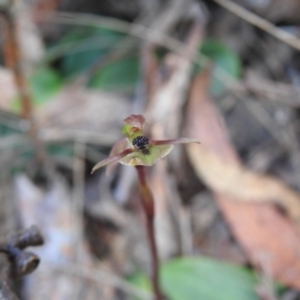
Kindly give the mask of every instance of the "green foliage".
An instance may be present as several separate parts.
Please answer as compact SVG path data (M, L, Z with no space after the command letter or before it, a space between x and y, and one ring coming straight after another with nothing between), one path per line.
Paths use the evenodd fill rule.
M29 80L29 85L33 100L34 106L38 106L43 104L52 98L61 88L63 83L61 78L58 73L54 70L48 67L45 67L40 69L33 73ZM12 103L12 110L19 112L21 107L20 100L18 96Z
M213 73L213 77L211 85L211 92L215 95L221 94L224 90L224 85L221 80L218 79L218 73L221 69L221 72L224 71L230 76L234 78L239 78L241 71L241 63L239 58L236 53L223 44L217 41L211 40L207 40L201 45L200 52L206 56L211 59L214 64Z
M100 28L85 28L73 31L67 34L55 47L57 48L62 47L66 45L70 46L71 44L72 48L68 47L66 49L67 51L64 56L61 64L63 76L68 77L72 77L77 75L83 71L94 63L99 59L105 56L115 46L124 38L124 34L116 32L111 30ZM55 48L50 49L54 52Z
M122 89L129 89L134 87L138 79L139 73L139 61L137 56L126 58L113 62L107 66L99 70L91 81L90 86L96 88L111 90Z
M197 300L201 299L212 300L258 300L259 298L254 290L256 281L252 273L243 268L228 263L220 262L210 259L201 257L203 258L186 258L174 260L163 266L161 275L163 288L166 294L173 300Z
M206 300L260 300L255 291L255 286L257 282L253 273L243 267L203 257L193 258L178 258L161 266L161 282L163 291L169 300L197 300L201 299ZM131 280L132 283L141 288L148 287L146 290L149 290L149 284L145 284L145 276L139 275L141 278Z
M109 29L99 28L85 28L84 30L78 29L67 34L56 46L51 48L49 52L49 57L52 58L56 56L63 55L61 62L62 75L67 78L75 77L103 59L105 63L109 53L118 47L126 35ZM135 85L138 79L139 71L139 60L137 55L133 49L129 56L110 62L102 68L97 71L94 77L90 81L89 86L95 88L111 90L122 89L132 89Z
M5 137L10 135L24 133L18 128L14 128L5 123L7 122L6 121L1 119L2 116L0 116L0 137Z
M47 154L48 152L51 156L58 157L62 157L62 158L66 157L71 158L73 155L74 157L74 146L72 143L54 144L54 143L47 146Z
M30 79L30 85L35 105L40 105L44 103L52 97L59 91L62 86L62 80L58 73L59 72L57 72L50 68L44 68L38 70L34 73Z
M145 276L141 273L136 273L136 274L128 279L129 282L133 285L143 290L151 292L152 290L152 288L150 280ZM140 300L139 298L135 297L133 297L132 300Z

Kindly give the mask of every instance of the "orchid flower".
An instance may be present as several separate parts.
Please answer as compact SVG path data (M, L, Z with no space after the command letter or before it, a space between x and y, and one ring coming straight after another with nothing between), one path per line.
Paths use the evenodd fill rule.
M140 115L131 115L124 120L123 133L126 137L118 141L112 148L109 157L101 161L94 166L91 173L93 173L97 170L107 165L107 174L110 174L117 164L119 163L130 166L151 166L155 164L157 160L164 157L170 153L174 144L199 143L196 139L188 138L181 138L165 140L153 140L143 135L143 129L146 123L144 116Z
M92 173L104 166L107 166L107 173L111 173L118 163L135 167L138 173L140 196L141 194L141 203L146 216L145 221L151 256L153 269L152 274L152 285L155 296L155 300L160 300L164 299L160 286L159 279L159 262L154 232L154 219L155 211L153 195L152 195L150 187L147 182L146 177L145 166L152 166L159 159L164 157L169 154L175 144L199 143L197 140L189 138L181 138L166 140L152 140L145 136L144 137L143 129L146 123L145 118L141 115L131 115L124 120L123 134L124 132L125 137L119 141L113 146L109 157L96 164L92 170Z

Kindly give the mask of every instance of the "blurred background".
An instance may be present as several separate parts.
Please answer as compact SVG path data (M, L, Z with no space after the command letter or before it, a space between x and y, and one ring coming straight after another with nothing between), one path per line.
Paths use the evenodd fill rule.
M5 254L0 254L0 299L13 299L12 292L20 299L91 300L153 299L149 278L152 269L134 168L119 165L113 174L107 177L104 169L90 176L93 165L108 156L112 145L122 137L123 119L132 114L143 114L147 120L146 135L155 139L168 139L184 136L198 139L202 145L176 146L170 155L147 170L156 205L156 236L161 264L161 284L167 300L295 300L300 298L300 156L299 148L300 66L300 2L296 0L113 0L107 1L79 0L0 0L0 239L3 245L9 241L11 235L34 224L38 226L45 240L45 245L31 249L40 259L40 266L31 274L19 279L10 272L11 263Z

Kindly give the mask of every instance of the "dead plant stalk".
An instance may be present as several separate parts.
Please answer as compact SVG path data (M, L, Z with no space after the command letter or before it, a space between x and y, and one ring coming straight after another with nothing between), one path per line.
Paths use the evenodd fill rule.
M13 2L4 10L3 8L0 12L0 15L4 29L5 36L4 41L4 57L6 65L10 68L13 74L15 83L17 88L20 99L21 109L21 116L28 121L30 125L29 130L29 134L33 142L37 155L37 159L39 163L45 162L45 151L41 141L38 136L38 130L33 114L33 102L31 93L26 79L26 75L23 66L22 56L18 36L17 23L15 19L15 13L13 10Z

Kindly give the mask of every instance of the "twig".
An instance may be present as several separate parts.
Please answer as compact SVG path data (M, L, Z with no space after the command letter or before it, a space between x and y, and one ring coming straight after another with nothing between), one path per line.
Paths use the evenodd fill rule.
M68 24L84 26L91 26L111 29L120 32L126 33L140 39L148 41L148 42L162 46L179 55L186 58L186 44L162 32L157 29L153 29L141 24L132 24L122 20L106 17L83 13L67 13L69 12L51 14L46 12L41 12L40 17L47 20L47 22L54 22L62 24ZM235 87L235 94L245 91L245 87L223 69L218 68L216 72L216 78L223 82L228 87ZM211 60L203 54L199 53L197 47L189 50L194 51L197 55L190 57L190 61L194 62L194 63L203 67L208 66Z
M291 161L294 168L294 172L296 179L296 183L299 191L300 189L300 178L299 145L297 141L297 134L292 124L290 124L284 128L282 128L277 124L274 121L269 115L266 110L261 104L260 102L249 99L241 99L245 105L254 116L264 128L268 130L275 140L282 146L284 150L286 150L290 152Z
M31 94L26 79L26 75L22 63L22 57L18 37L17 27L14 12L14 8L13 1L11 1L9 6L4 10L0 10L0 16L2 20L4 25L5 39L5 48L4 55L7 66L12 70L20 98L22 110L22 117L28 120L30 123L29 133L36 149L37 155L37 159L39 163L45 162L46 157L46 153L42 143L38 136L38 130L33 114L33 103Z
M4 26L5 38L4 55L5 61L7 66L12 70L18 91L21 99L22 113L22 117L31 121L32 115L32 101L29 89L26 81L26 77L23 70L22 65L22 60L18 40L18 36L16 23L13 14L11 6L7 11L1 11L1 15L3 22Z
M214 1L234 14L245 20L255 26L261 29L283 42L296 49L300 52L300 39L293 35L277 27L271 23L251 12L247 10L241 6L235 3L230 0L212 0Z
M120 32L126 33L141 39L146 39L151 42L164 46L179 54L186 48L185 44L157 30L154 30L144 25L140 24L132 24L128 22L122 20L106 17L83 13L71 13L65 12L61 13L50 14L46 12L41 12L40 17L42 18L51 16L51 20L46 20L49 22L56 22L62 24L68 24L86 26L92 26L106 28L114 30Z
M165 136L178 136L183 108L186 93L193 67L192 60L197 54L195 50L200 43L202 36L202 26L196 17L185 39L185 48L182 52L181 56L171 53L165 56L163 63L168 74L168 78L159 82L152 86L148 78L149 87L147 89L150 93L147 98L149 98L146 112L147 118L151 125L150 132L153 139L164 140ZM161 209L157 216L157 223L166 224L167 230L160 230L157 237L163 240L170 239L170 228L174 234L175 240L171 238L170 243L178 247L178 253L183 254L185 248L183 244L183 239L188 236L182 236L182 219L177 218L179 215L180 201L176 196L176 190L172 194L167 177L167 168L166 164L161 164L155 168L154 177L159 177L158 184L161 185L162 194L159 200ZM158 77L158 69L155 75L149 68L148 73L152 73L152 78ZM174 195L177 201L169 203L169 199L173 199ZM155 44L150 45L153 49ZM149 56L149 52L144 54ZM177 204L177 208L173 206Z
M83 159L84 159L86 153L85 144L78 140L74 144L73 175L73 179L74 185L73 192L72 215L73 222L72 222L74 238L73 247L73 263L77 263L80 259L81 251L81 246L83 238L84 233L83 222L84 198L84 173L85 167ZM81 285L77 283L75 287L74 285L73 296L74 300L79 299Z
M298 191L300 191L300 157L298 135L293 124L289 124L285 129L283 133L283 137L286 141L290 155L291 165L293 166L293 170L296 178L296 183Z
M256 72L248 71L245 75L244 84L247 89L251 92L259 96L264 99L267 99L271 101L276 103L287 104L295 108L300 107L300 96L296 88L291 85L284 83L276 81L269 80L263 77Z
M10 278L13 279L17 276L23 276L30 273L35 270L39 263L39 259L36 255L32 253L27 251L22 250L30 246L35 246L42 245L44 241L42 236L37 226L31 226L31 227L18 233L13 234L12 236L6 237L4 242L0 243L0 252L6 254L9 259L11 264L10 269ZM12 292L7 284L6 280L0 275L0 300L16 300L17 298L13 292Z
M282 132L278 126L273 120L264 107L259 102L249 98L247 100L242 98L242 101L248 109L255 117L263 127L267 129L275 140L284 148L287 149L287 144L285 140L283 139Z
M146 28L151 28L155 32L165 33L169 32L172 27L177 20L179 15L183 14L184 9L187 9L188 5L191 0L182 1L180 0L172 0L165 9L161 11L161 7L157 7L157 11L150 11L146 9L146 11L141 13L140 17L135 21L134 26L142 26ZM135 46L136 42L131 36L127 36L122 40L120 41L115 50L107 54L104 58L100 58L88 71L88 79L99 69L104 67L108 64L125 56ZM161 39L161 37L159 36L156 38ZM148 40L147 36L145 40Z
M168 183L168 198L170 199L169 204L171 212L171 217L172 217L175 229L175 235L177 239L178 249L179 255L192 255L193 247L193 240L192 236L191 223L189 211L182 205L182 201L179 194L174 177L171 177Z
M87 143L96 145L109 146L113 144L115 137L108 133L102 132L95 132L86 130L68 129L59 128L59 129L55 128L51 129L45 129L41 130L41 136L44 141L49 143L51 142L70 141L79 140L84 143Z
M71 54L79 53L91 50L102 50L119 48L122 46L120 45L116 45L112 46L111 44L106 43L97 36L93 36L91 37L85 38L80 41L81 42L75 41L73 41L65 42L48 51L45 57L41 62L41 64L46 64L66 55L66 54L73 53Z
M169 1L168 5L165 5L162 11L160 6L158 11L157 11L153 21L150 27L151 30L147 31L145 39L151 41L151 43L160 43L164 40L162 35L167 35L181 17L182 15L186 15L186 11L190 8L191 0L184 0L186 1L178 0ZM153 37L148 37L148 35L151 36Z
M78 247L83 237L83 221L82 221L84 206L84 177L85 167L84 160L86 152L85 144L79 140L76 140L74 146L74 150L73 167L74 171L73 178L74 185L73 194L73 204L72 208L73 212L74 230L76 235L74 248L75 260L79 258L78 256L80 255Z
M66 13L68 12L52 14L45 12L41 12L40 17L43 18L51 16L51 18L45 18L49 22L54 22L64 24L68 24L86 26L91 26L107 28L128 34L136 37L162 46L179 55L186 57L185 51L186 47L185 43L171 37L167 34L161 32L147 27L141 24L134 24L121 20L101 16L101 17L89 14L73 13ZM218 68L214 76L226 85L225 86L229 87L236 97L240 98L247 90L247 86L241 82L235 79L223 69ZM187 58L196 64L205 67L210 63L210 59L203 54L197 53L197 55ZM284 32L284 34L289 34L285 32L272 25L277 30ZM199 52L196 48L192 51ZM299 39L298 42L300 45Z

